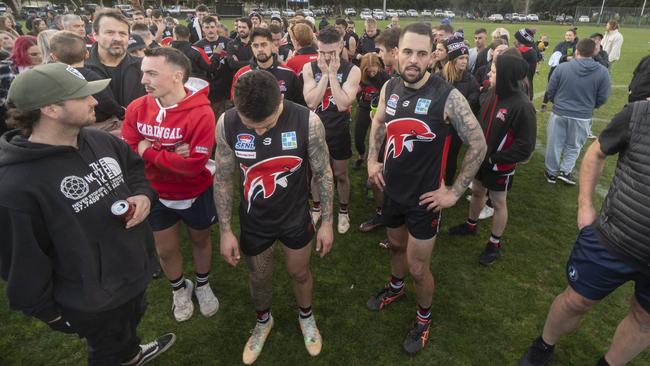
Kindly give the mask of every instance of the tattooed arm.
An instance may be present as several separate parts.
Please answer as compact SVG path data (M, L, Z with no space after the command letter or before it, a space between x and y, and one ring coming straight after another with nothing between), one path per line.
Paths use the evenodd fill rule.
M487 148L485 138L482 130L467 101L461 93L457 90L453 89L447 98L444 110L445 119L452 125L461 139L468 147L463 160L460 172L451 189L447 189L444 184L437 190L432 192L427 192L420 197L420 205L427 205L429 210L437 210L453 206L465 191L474 178L484 159Z
M218 215L220 232L220 253L229 265L236 266L240 258L238 244L237 240L232 231L231 227L232 211L233 189L233 174L235 170L236 161L234 153L226 141L224 123L224 114L222 114L217 124L216 131L216 149L215 156L216 168L214 182L214 200Z
M383 190L385 184L383 178L383 164L378 161L380 149L386 137L385 114L385 91L387 83L385 83L380 93L378 106L376 112L372 118L369 142L368 159L368 174L369 180Z
M321 202L321 216L322 222L317 235L316 248L321 257L325 256L331 249L333 241L333 233L332 229L333 215L332 211L333 199L333 175L331 170L329 153L325 138L325 129L319 117L314 113L310 111L309 124L309 132L308 151L311 168L316 184L318 188Z

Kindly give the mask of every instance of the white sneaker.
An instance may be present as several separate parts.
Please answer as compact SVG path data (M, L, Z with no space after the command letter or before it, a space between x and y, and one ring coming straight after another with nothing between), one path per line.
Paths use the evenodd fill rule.
M189 279L184 279L186 287L175 291L173 291L173 299L172 310L176 321L180 322L188 320L193 314L194 306L192 302L192 298L193 284Z
M269 315L270 317L268 321L264 324L257 323L255 327L252 331L250 336L245 346L242 356L242 360L244 364L249 365L255 362L261 353L266 340L274 324L274 320L272 316Z
M315 319L313 315L308 318L304 319L299 317L299 321L301 330L303 335L305 346L308 352L312 356L317 356L321 352L322 346L322 338L315 321Z
M349 214L347 213L339 213L338 216L338 231L340 234L344 234L348 231L350 227L350 223Z
M321 212L320 210L316 211L312 209L311 212L311 216L314 227L315 225L316 227L321 217Z
M479 215L479 219L482 220L493 216L494 214L494 210L493 208L488 206L489 205L484 205L484 206Z
M199 305L200 311L204 317L210 317L218 311L219 307L219 300L214 294L209 284L206 284L200 287L196 287L195 292Z

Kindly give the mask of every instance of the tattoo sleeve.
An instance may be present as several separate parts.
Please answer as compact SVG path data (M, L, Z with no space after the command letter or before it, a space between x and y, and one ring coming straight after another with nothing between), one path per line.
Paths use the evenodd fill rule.
M215 157L216 167L214 183L214 200L218 215L220 232L231 232L232 207L233 193L233 174L235 170L236 161L234 153L226 141L224 123L224 116L223 113L217 124L216 131L216 148Z
M310 111L308 151L311 168L320 194L321 210L321 217L324 222L332 222L333 218L333 176L330 164L330 160L329 151L326 143L324 126L318 116Z
M467 101L464 97L458 90L454 89L448 96L445 107L445 115L456 131L460 138L468 147L463 160L460 172L452 188L457 197L460 197L465 191L475 176L482 163L486 153L487 148L485 138L482 130Z
M368 157L367 156L368 161L378 161L379 152L386 137L386 127L384 122L385 114L385 107L384 96L386 83L381 90L377 109L372 119L369 142Z

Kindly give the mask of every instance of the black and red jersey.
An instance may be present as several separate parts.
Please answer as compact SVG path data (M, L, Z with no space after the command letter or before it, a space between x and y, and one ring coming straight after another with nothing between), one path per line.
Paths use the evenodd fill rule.
M421 194L438 189L444 176L447 150L450 142L449 135L450 126L444 119L444 108L447 97L453 88L443 80L431 74L426 82L419 90L406 87L400 77L395 77L388 81L385 92L385 101L386 145L384 159L385 192L393 200L404 205L417 205Z
M308 167L309 110L305 107L285 100L283 111L274 127L262 135L257 135L255 130L247 128L242 122L234 107L225 112L224 123L226 141L234 152L241 176L240 205L239 214L241 225L262 234L274 235L280 229L293 225L308 214L308 195L309 183L307 171Z
M286 99L302 105L306 105L303 94L303 83L293 71L293 70L285 66L280 63L276 54L273 54L273 63L270 68L265 69L260 67L256 59L252 58L249 65L238 70L233 79L231 90L231 99L234 99L234 88L237 81L241 76L251 71L261 69L270 72L276 79L281 92Z
M295 52L293 56L287 59L285 65L293 70L297 75L301 77L304 65L310 62L317 60L318 52L314 46L310 46L299 49Z
M324 125L326 131L331 130L339 131L343 128L349 128L350 118L350 110L342 111L344 112L339 111L331 91L329 84L320 103L316 109L315 112L320 118ZM350 72L354 65L346 60L340 59L340 66L337 72L337 79L341 86L346 82ZM312 61L311 66L314 79L318 84L322 76L322 73L317 64L317 61Z
M357 95L358 106L364 108L369 109L373 100L378 97L381 90L385 82L389 80L388 74L385 70L381 69L374 77L368 78L367 82L361 81L359 93Z

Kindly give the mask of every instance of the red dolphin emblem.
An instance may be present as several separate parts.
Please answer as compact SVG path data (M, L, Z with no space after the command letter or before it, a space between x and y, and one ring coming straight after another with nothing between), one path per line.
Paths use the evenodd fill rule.
M301 166L303 159L295 156L279 156L260 161L249 167L239 164L244 174L243 191L244 197L248 205L247 213L250 210L252 202L261 192L266 200L274 194L277 184L286 189L288 183L287 177L297 171Z
M394 159L400 157L405 147L410 153L413 149L413 142L417 141L428 142L433 140L436 136L430 129L428 125L420 120L409 118L401 118L393 120L386 125L386 136L387 140L385 156L387 158L392 150Z
M328 87L323 97L321 104L321 111L325 111L329 108L330 104L336 104L334 100L334 98L331 92L331 88L329 87Z

